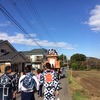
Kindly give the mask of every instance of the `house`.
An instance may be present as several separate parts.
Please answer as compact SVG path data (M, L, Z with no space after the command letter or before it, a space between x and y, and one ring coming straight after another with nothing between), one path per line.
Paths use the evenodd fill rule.
M34 49L30 51L22 51L27 58L31 60L32 68L37 69L35 68L43 69L43 64L46 60L46 58L47 50L45 49Z
M4 72L5 66L10 65L12 66L12 71L15 72L20 72L24 71L24 69L26 61L25 55L21 52L19 52L6 40L7 41L1 40L0 41L0 72Z

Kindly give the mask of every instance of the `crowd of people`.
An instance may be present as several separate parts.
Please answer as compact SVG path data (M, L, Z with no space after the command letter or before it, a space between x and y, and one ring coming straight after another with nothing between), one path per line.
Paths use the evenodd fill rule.
M51 64L47 62L45 65L45 69L43 72L41 69L37 69L36 73L34 74L32 71L32 67L31 65L27 65L25 68L25 70L24 74L19 77L18 82L18 92L21 93L21 100L35 100L35 98L34 94L37 93L38 95L38 97L43 97L43 100L55 100L55 96L58 96L59 94L59 90L60 88L59 83L59 79L57 70L55 70L51 68ZM16 93L17 93L15 84L14 82L16 81L12 81L13 79L11 78L14 78L10 75L11 71L11 66L7 66L5 69L5 73L0 77L0 100L16 100ZM3 81L2 76L6 81L7 79L5 78L9 78L9 82L6 84L4 84L4 79ZM6 96L5 94L6 92Z

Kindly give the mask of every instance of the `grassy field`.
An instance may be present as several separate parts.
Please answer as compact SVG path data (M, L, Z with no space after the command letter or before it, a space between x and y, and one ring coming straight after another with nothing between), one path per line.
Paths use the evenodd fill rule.
M69 81L72 93L73 93L73 98L77 98L72 100L100 100L100 71L69 71L70 77L69 76ZM78 98L80 99L77 99Z

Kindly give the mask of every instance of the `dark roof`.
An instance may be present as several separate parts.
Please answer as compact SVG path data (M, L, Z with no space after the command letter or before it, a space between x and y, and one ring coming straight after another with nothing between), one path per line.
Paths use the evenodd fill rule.
M20 52L10 52L6 53L1 56L0 57L0 61L11 61L17 56L22 53Z
M25 55L29 55L31 52L32 51L20 51Z
M48 51L45 49L34 49L30 51L33 53L41 53L39 54L44 53Z
M5 40L0 40L0 45L7 43L13 50L13 52L8 52L0 56L0 62L8 61L12 61L13 59L19 55L23 57L23 60L24 58L26 62L30 62L29 59L28 60L22 52L18 52L7 40L3 41Z
M0 40L0 45L7 43L13 50L17 52L17 50L8 42L10 41L4 40Z
M18 53L19 52L8 52L6 53L1 56L0 57L0 61L11 61L13 57L14 58Z
M3 40L0 40L1 43Z
M47 53L47 49L34 49L30 51L20 51L22 52L26 55L32 54L36 55L37 54L42 54Z
M4 43L5 41L4 40L0 40L0 44Z

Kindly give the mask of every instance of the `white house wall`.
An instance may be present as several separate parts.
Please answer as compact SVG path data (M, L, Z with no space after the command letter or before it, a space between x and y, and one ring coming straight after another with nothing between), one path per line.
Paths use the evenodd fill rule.
M31 55L30 57L32 60L32 62L35 62L37 58L37 56L42 57L43 59L43 55Z

